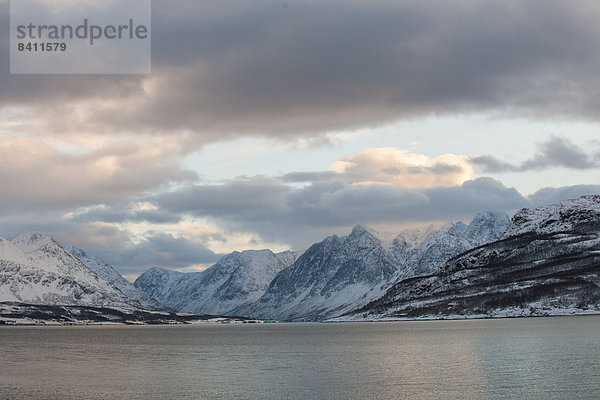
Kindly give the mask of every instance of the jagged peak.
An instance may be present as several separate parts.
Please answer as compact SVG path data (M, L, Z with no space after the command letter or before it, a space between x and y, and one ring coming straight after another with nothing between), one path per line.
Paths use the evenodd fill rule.
M460 221L453 224L452 225L448 230L446 230L444 234L459 236L463 234L468 228L468 225ZM442 236L444 235L439 235Z
M351 234L360 234L369 233L368 230L361 225L359 224L358 224L353 227Z
M498 222L510 221L509 217L506 213L494 211L486 211L477 213L473 219L470 224L476 224L487 221L500 221Z
M176 272L178 271L173 271L165 268L163 267L152 267L150 268L144 272L144 274L149 273L163 273L167 272L168 273Z
M84 250L73 245L68 245L66 246L65 247L65 251L66 250L72 255L78 258L81 257L88 257L87 253Z
M430 242L435 239L450 232L457 225L451 222L448 222L440 226L440 225L431 224L427 226L416 228L409 228L402 231L394 238L392 245L406 246L411 249L425 243Z
M375 230L371 228L367 227L363 227L362 225L358 224L353 227L353 228L348 238L356 238L365 236L374 238L375 239L379 240L377 236L380 234Z
M343 242L344 247L348 248L361 248L370 247L381 246L381 240L375 236L372 232L360 225L356 225L353 229L351 233L347 236Z
M221 256L217 262L211 268L215 266L225 264L239 260L248 262L252 262L261 260L265 258L271 257L275 257L275 253L274 253L269 249L261 249L259 250L252 250L234 251L228 254Z
M35 232L29 232L18 236L12 239L11 242L15 246L26 253L32 252L38 250L44 246L49 244L57 247L61 247L54 239L51 235L43 233Z

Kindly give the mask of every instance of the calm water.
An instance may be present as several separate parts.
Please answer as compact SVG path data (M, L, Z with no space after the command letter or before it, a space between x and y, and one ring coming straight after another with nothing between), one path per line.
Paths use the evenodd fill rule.
M403 322L399 323L226 325L143 327L116 326L90 327L0 328L0 398L19 399L347 399L600 399L600 316L580 317L468 321Z

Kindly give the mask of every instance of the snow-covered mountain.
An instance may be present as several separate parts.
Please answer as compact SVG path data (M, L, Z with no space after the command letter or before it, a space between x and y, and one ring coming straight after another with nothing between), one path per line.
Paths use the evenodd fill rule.
M403 265L416 250L426 244L431 242L441 236L445 235L455 224L451 223L448 223L440 227L432 225L422 228L418 228L406 229L396 236L389 247L389 250L397 265Z
M111 285L119 290L130 299L137 301L143 309L159 311L166 310L166 307L159 303L144 292L136 287L111 266L97 258L89 255L83 250L72 245L65 248L68 252L79 260L88 268Z
M395 285L381 298L361 309L340 318L355 320L372 319L513 316L571 314L597 312L600 308L600 196L596 195L562 202L551 206L522 210L515 215L509 228L502 239L471 250L450 260L435 274L403 280Z
M37 233L29 233L15 238L10 242L0 237L0 301L9 301L33 304L56 305L110 306L136 308L140 307L139 303L130 299L95 273L89 269L57 243L51 236Z
M235 252L223 257L213 266L202 272L185 274L166 270L161 268L154 268L145 272L135 281L135 286L140 289L159 302L177 311L201 313L220 315L233 315L232 310L236 308L255 301L263 295L272 279L282 270L294 262L296 258L295 253L288 251L279 254L275 254L269 250Z
M399 275L397 280L422 275L427 275L433 273L447 261L451 258L468 250L499 239L510 225L510 220L507 214L494 212L478 213L468 226L461 222L453 224L447 224L437 230L427 229L425 237L417 245L407 246L407 250L399 256L398 251L398 246L394 247L396 259L405 259L400 269ZM407 235L401 234L395 239L394 243L415 243L405 239Z
M357 225L348 237L332 236L314 245L301 256L295 264L281 272L273 281L264 296L258 302L233 310L237 314L262 318L292 320L321 320L359 308L382 295L396 282L402 278L432 273L451 257L490 241L500 238L511 222L506 214L488 212L477 215L469 226L462 223L447 224L438 229L432 226L422 229L413 229L403 232L394 239L387 251L373 232Z
M600 220L600 195L588 195L576 199L566 200L555 204L533 209L523 209L513 216L511 227L506 232L504 237L510 237L528 233L534 233L541 234L572 230L577 227L597 224Z
M478 215L470 225L460 223L403 232L394 241L390 249L385 249L375 233L357 225L348 237L333 236L312 246L299 260L293 252L274 253L269 250L235 252L224 257L207 271L187 274L156 268L147 271L139 277L133 285L127 281L112 267L74 247L64 249L48 235L28 234L15 238L12 243L5 240L0 241L0 258L2 262L2 273L0 281L0 301L17 301L38 304L54 304L96 306L126 306L157 310L167 307L177 311L211 314L234 315L273 319L318 320L341 314L363 306L382 295L400 278L429 273L449 258L489 240L498 238L508 225L508 217L498 214L489 213Z
M261 318L288 320L318 320L345 312L365 304L384 293L397 273L397 268L391 256L383 247L381 241L366 229L358 225L354 228L349 236L345 237L332 236L310 247L294 264L277 275L264 295L253 304L239 308L233 311L241 316L252 315Z

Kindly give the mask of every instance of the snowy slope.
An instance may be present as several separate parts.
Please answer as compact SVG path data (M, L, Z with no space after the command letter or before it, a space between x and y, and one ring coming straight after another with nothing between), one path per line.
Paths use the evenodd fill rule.
M143 309L157 311L166 310L166 307L159 303L144 292L137 288L129 281L122 277L122 275L111 266L94 257L87 254L83 250L73 246L67 246L65 249L80 261L88 268L111 285L121 291L127 297L138 302Z
M511 225L502 239L471 250L450 260L435 274L403 280L392 287L383 297L361 309L341 318L348 320L414 318L454 318L573 314L600 312L600 212L600 196L587 196L582 198L531 210L522 210L513 217Z
M201 313L220 315L232 315L231 310L256 300L263 295L272 279L282 270L295 261L296 255L290 251L275 254L269 250L250 250L242 252L235 252L221 258L216 264L204 271L196 273L183 274L158 268L154 268L141 275L135 282L135 286L163 304L177 311Z
M50 236L36 233L31 233L14 238L10 243L4 239L0 239L0 301L11 301L35 304L60 305L139 307L139 303L130 300L124 294L94 273L53 240Z

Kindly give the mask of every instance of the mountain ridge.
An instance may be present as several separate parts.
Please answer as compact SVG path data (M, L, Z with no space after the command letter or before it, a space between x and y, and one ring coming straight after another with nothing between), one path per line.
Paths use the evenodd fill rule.
M134 285L147 293L156 300L180 312L189 312L224 315L229 313L232 309L253 301L261 296L277 273L294 261L296 257L295 253L288 251L276 254L266 248L265 250L248 250L240 252L234 252L224 256L215 264L202 272L188 273L180 273L159 268L150 269L136 279Z
M595 195L534 209L524 209L515 214L508 230L501 239L478 247L449 259L442 268L433 274L401 281L392 287L385 295L359 310L338 318L344 320L411 319L551 315L576 314L600 311L600 212L600 196Z

